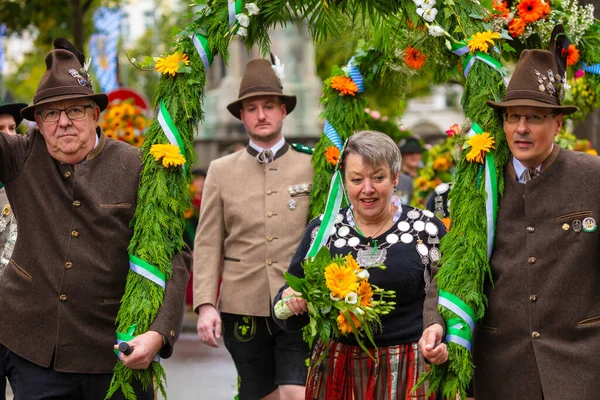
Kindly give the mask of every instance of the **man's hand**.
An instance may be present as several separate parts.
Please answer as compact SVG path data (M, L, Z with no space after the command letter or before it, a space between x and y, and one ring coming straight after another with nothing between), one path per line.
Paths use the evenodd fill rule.
M424 331L421 338L418 343L421 352L425 358L434 364L439 365L447 361L448 357L447 347L446 344L442 343L443 327L438 324L433 324Z
M199 311L197 327L198 336L203 343L212 347L218 348L217 338L218 340L221 336L221 318L215 307L209 304L205 304L199 307Z
M292 312L296 315L300 315L308 312L307 303L305 299L300 297L301 293L295 291L289 287L283 291L281 298L284 299L285 303L289 308L291 312Z
M155 357L163 346L163 336L161 333L154 331L149 331L137 336L127 343L135 350L129 355L125 355L124 353L120 353L120 359L126 366L132 369L145 369L149 367ZM113 347L118 350L118 344Z

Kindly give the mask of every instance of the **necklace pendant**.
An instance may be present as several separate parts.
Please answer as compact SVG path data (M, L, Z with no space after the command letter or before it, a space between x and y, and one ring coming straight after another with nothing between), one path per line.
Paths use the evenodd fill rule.
M382 264L385 262L387 255L387 249L376 248L374 251L372 247L367 247L366 249L362 249L358 250L357 257L356 259L361 267L368 267L373 266L377 264Z

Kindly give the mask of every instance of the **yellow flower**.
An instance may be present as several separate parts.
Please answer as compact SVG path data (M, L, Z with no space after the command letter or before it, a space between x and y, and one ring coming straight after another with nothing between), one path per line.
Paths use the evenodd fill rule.
M444 157L440 157L436 159L435 159L433 163L433 169L439 171L444 171L448 170L451 166L452 165L450 160L447 159L449 158Z
M467 40L467 43L471 52L474 52L478 50L487 53L489 45L494 45L493 39L500 39L500 34L496 32L487 31L485 32L481 32L474 34L472 38Z
M337 318L337 323L341 333L345 335L353 332L353 328L347 320L345 316L344 316L341 311ZM352 313L350 313L351 318L354 325L357 328L361 325L360 322L356 316Z
M188 55L176 52L172 54L165 57L159 57L155 65L155 70L163 74L170 74L174 77L179 67L179 63L183 62L187 65L189 65Z
M158 161L162 158L162 163L165 168L172 166L177 166L185 164L185 159L177 146L170 144L153 144L150 150L150 154L154 156L155 160Z
M361 268L360 266L357 262L352 255L353 254L349 254L345 256L346 266L351 268L354 270L358 270L359 272Z
M344 298L349 293L357 290L359 286L357 277L353 268L332 263L328 265L325 269L326 286L331 290L333 296Z
M472 137L467 141L467 145L471 146L471 149L466 156L467 161L471 162L473 161L481 163L484 163L484 159L485 153L489 152L493 148L494 140L486 131L481 134L477 134Z
M430 181L426 178L421 176L415 179L415 187L420 191L425 191L429 190L430 185Z
M590 149L586 151L586 153L591 155L598 156L598 152L594 149Z
M371 286L369 282L365 280L361 282L358 290L357 293L360 297L360 305L363 306L370 306L371 304L371 300L373 296L373 292Z

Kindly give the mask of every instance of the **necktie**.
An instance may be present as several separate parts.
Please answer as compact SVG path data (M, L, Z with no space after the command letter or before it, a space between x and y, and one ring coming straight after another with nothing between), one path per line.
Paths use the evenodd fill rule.
M526 169L523 173L523 183L527 183L533 179L539 176L540 172L536 169L534 168L532 169Z
M274 156L273 152L269 149L270 150L264 150L259 153L256 155L256 159L259 163L263 164L267 164L273 161L274 160Z

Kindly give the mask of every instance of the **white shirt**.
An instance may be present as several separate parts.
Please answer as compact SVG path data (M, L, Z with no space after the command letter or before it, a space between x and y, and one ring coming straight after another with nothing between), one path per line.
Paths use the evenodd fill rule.
M275 145L270 148L274 156L284 145L285 143L285 138L282 137ZM256 151L260 153L264 150L268 150L268 149L260 147L251 140L249 140L249 146L256 150Z
M519 182L521 183L525 183L524 178L524 174L525 172L528 168L524 165L517 159L513 156L512 161L513 159L513 166L517 177ZM541 167L542 163L535 168L539 172L541 171ZM551 152L553 150L554 146L554 144L553 144Z

